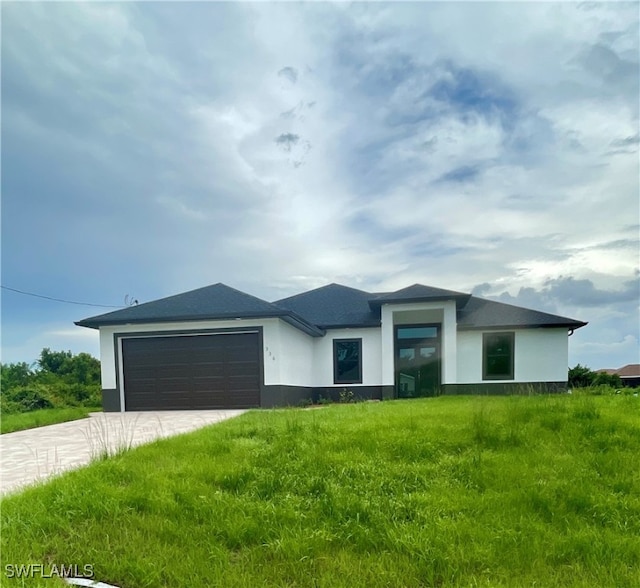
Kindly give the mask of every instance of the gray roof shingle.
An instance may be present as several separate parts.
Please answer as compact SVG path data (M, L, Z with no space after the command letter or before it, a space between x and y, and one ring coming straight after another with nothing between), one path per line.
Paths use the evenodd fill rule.
M326 328L375 327L381 324L380 306L384 303L455 299L458 307L457 319L459 329L538 327L555 327L580 328L588 323L568 318L498 302L479 298L463 293L415 284L395 292L371 293L337 284L332 284L270 303L261 299L220 283L184 293L92 317L76 322L80 326L95 328L111 325L220 319L277 317L313 336L322 336Z
M380 312L371 309L368 302L371 294L364 291L333 283L329 285L276 301L274 304L284 309L291 310L308 321L322 328L339 327L368 327L380 325Z
M579 328L586 325L587 323L564 317L490 300L483 299L472 296L464 307L457 312L458 329L536 327L556 327Z
M372 295L369 300L369 303L372 307L379 306L385 303L399 303L420 302L432 300L443 300L452 299L456 300L457 305L464 305L470 297L470 294L449 290L427 286L420 284L414 284L405 288L392 292L381 293Z
M319 335L323 334L313 325L308 323L293 313L261 299L245 293L221 283L213 285L123 309L92 317L76 322L77 325L95 328L108 325L185 321L215 319L254 318L279 317L312 334Z

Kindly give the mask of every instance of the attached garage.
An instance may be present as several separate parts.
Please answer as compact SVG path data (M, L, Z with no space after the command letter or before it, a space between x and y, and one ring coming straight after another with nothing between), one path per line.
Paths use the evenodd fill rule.
M261 378L259 333L255 332L130 337L121 339L122 370L125 410L132 411L157 410L226 409L259 407Z
M99 330L100 336L103 410L110 412L161 410L218 409L294 406L322 396L336 398L346 385L360 398L393 398L402 394L402 385L393 383L399 364L412 359L397 356L398 338L411 343L418 330L436 331L435 343L440 358L430 391L441 393L521 393L522 385L549 392L566 390L567 334L587 324L573 319L477 298L471 295L417 284L397 291L377 294L333 284L271 303L222 284L213 285L78 321L78 325ZM483 373L485 364L491 356L484 342L497 333L512 343L501 350L508 370L498 373ZM348 343L356 372L343 379L340 350Z
M310 397L306 375L311 373L311 354L313 339L324 334L323 330L290 311L222 284L217 284L189 292L150 302L132 306L77 322L78 325L100 330L102 402L104 412L167 410L238 409L261 407L266 408L299 402ZM294 345L296 352L293 356L281 351ZM294 367L294 373L287 372L291 363Z

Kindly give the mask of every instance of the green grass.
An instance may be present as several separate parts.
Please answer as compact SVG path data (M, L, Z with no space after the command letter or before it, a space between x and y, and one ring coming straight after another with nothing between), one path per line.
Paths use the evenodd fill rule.
M59 423L76 420L87 417L90 412L102 411L101 407L71 407L69 408L60 408L44 409L27 412L15 413L3 413L0 419L0 433L3 434Z
M26 563L94 565L95 578L124 588L165 587L382 587L455 586L640 587L640 398L631 396L591 397L565 395L528 397L456 397L330 406L309 410L253 411L229 422L125 452L2 500L1 565ZM31 580L30 586L52 586L51 582ZM2 585L22 585L5 579Z

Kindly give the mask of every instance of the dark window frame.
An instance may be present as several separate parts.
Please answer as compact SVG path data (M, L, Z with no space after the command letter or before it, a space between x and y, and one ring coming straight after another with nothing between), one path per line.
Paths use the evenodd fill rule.
M362 350L363 352L362 338L342 338L338 339L333 339L333 364L334 384L362 384L363 380L362 359ZM344 378L340 379L338 372L338 366L339 360L337 354L339 343L358 343L358 378L355 379L351 378Z
M515 380L515 332L509 331L507 332L489 332L483 333L482 348L482 380ZM502 374L490 374L488 368L488 362L490 357L503 357L508 356L505 354L492 354L492 356L488 355L488 348L492 337L508 337L510 347L509 362L509 372Z

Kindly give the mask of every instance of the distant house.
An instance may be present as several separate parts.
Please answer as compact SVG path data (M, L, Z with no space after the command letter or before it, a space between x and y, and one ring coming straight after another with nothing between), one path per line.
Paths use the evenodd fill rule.
M628 364L621 368L615 369L605 369L597 370L597 372L603 372L612 375L619 375L623 385L629 387L640 387L640 364Z
M523 383L541 391L559 391L567 388L568 336L585 322L475 297L469 294L416 284L393 292L371 293L337 284L332 284L271 303L222 284L214 285L79 321L78 325L99 329L100 337L104 410L113 411L172 409L263 407L292 405L322 396L335 398L347 387L356 397L373 399L406 398L443 394L515 392Z

